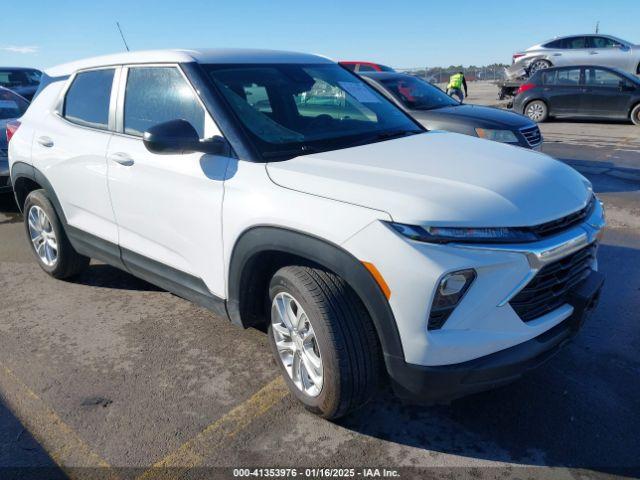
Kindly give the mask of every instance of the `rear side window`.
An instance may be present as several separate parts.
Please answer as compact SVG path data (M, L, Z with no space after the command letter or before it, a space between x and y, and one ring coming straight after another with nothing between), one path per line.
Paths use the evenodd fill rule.
M377 71L373 66L365 64L359 64L357 71L362 72L375 72Z
M188 121L203 139L204 134L205 111L199 103L192 89L176 67L131 67L128 72L125 94L124 113L124 130L126 134L140 136L149 128L163 122L180 119ZM255 89L252 93L259 94Z
M108 129L109 106L114 73L114 69L103 69L99 70L78 73L75 78L65 97L63 115L70 121L82 125L102 129Z
M586 38L581 36L576 37L571 37L555 40L544 45L544 47L554 49L578 49L587 48L586 42Z
M568 69L566 70L558 70L555 82L556 85L568 85L575 86L579 85L580 81L580 69Z

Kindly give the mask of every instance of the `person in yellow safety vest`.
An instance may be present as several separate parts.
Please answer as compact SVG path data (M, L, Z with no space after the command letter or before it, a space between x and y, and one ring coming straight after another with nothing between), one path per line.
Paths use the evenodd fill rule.
M468 90L466 80L463 72L458 72L450 77L449 83L447 86L447 94L452 97L456 95L461 103L464 101L465 96L468 96ZM464 93L462 92L464 87Z

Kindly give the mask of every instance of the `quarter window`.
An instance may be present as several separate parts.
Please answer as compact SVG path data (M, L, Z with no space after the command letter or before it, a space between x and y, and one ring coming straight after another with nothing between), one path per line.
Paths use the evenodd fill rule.
M114 73L114 69L103 69L92 71L82 72L77 74L65 97L63 116L70 121L82 125L102 129L108 129L109 106Z
M126 84L124 108L124 131L128 134L140 136L150 127L168 121L179 119L187 120L195 129L202 139L204 135L204 125L205 113L203 108L199 103L192 89L176 67L134 67L129 69Z

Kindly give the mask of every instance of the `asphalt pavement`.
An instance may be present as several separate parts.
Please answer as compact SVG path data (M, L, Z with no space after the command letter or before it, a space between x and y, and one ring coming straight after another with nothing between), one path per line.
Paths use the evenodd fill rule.
M361 468L385 468L405 478L515 478L592 478L640 475L640 184L633 176L616 174L640 169L639 128L623 124L553 122L542 126L547 142L543 150L575 165L592 181L607 210L608 227L600 248L599 266L607 279L600 305L575 340L550 361L510 386L464 398L448 406L426 407L403 405L385 389L375 400L342 421L331 423L309 414L287 394L268 348L266 334L255 329L242 330L186 301L116 269L96 262L78 278L65 282L51 279L40 270L29 250L21 217L9 195L0 197L0 478L193 478L232 477L237 467L296 467L299 474L309 467L356 468L356 477L368 473Z

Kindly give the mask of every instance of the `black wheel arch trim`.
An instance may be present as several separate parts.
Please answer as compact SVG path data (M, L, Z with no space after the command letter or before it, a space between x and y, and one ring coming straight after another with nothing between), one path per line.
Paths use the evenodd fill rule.
M241 316L241 308L243 300L243 275L247 274L252 259L258 255L268 252L275 252L297 256L330 270L344 279L358 295L370 315L376 329L386 362L389 356L404 359L402 346L394 315L388 301L369 272L359 260L339 246L320 238L287 228L271 226L255 226L242 233L234 246L229 265L227 311L232 322L243 327L252 326Z
M51 202L63 226L64 231L75 250L80 254L100 260L206 308L219 316L228 317L224 300L211 293L202 279L165 265L154 260L121 247L111 242L95 236L68 224L67 220L58 197L49 181L37 168L23 162L18 162L12 166L11 175L13 185L20 178L27 178L40 185Z

